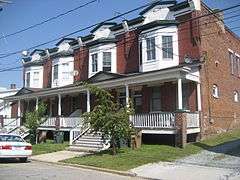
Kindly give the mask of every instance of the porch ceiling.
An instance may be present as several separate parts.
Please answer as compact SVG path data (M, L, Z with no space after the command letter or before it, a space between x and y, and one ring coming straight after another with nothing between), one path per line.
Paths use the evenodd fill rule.
M170 80L181 78L184 79L189 79L194 81L200 79L195 77L195 74L191 75L191 69L190 67L182 66L178 66L174 68L169 68L167 69L149 72L136 74L132 74L125 77L121 77L116 79L112 79L104 81L93 83L91 84L98 86L102 88L113 88L122 87L126 85L133 86L133 85L137 85L146 84L150 82L156 82ZM17 96L11 96L3 98L6 102L27 99L31 99L51 96L55 96L59 94L63 95L67 94L78 93L84 93L88 90L83 86L78 84L73 84L75 85L64 86L66 87L53 88L45 89L30 93ZM196 79L190 78L188 77L193 75Z

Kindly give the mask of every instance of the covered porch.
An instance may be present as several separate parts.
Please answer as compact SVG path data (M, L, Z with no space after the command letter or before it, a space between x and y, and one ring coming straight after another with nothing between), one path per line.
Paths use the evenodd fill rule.
M103 72L98 73L87 81L89 83L107 89L121 105L126 106L132 100L135 110L135 114L130 117L130 121L134 127L138 129L144 134L173 134L177 135L181 133L186 135L200 132L200 119L199 112L201 112L201 87L198 69L199 64L190 67L184 66L180 66L173 68L151 72L127 75L114 74ZM53 88L45 90L40 90L15 96L9 97L4 101L13 101L18 105L17 110L17 116L20 117L27 111L26 104L32 101L32 106L27 108L37 108L40 101L44 102L48 105L47 120L38 128L41 130L51 130L58 129L64 131L70 131L77 128L80 132L82 122L81 113L88 112L94 107L95 100L87 88L77 84L72 85L59 88ZM25 103L25 108L21 106ZM72 136L73 139L77 137Z

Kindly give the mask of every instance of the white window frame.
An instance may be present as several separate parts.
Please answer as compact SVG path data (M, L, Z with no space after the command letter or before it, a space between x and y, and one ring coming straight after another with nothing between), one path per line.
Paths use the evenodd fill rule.
M152 36L154 37L147 37L146 40L146 55L147 55L146 57L147 61L155 61L156 59L156 37ZM154 39L154 43L152 42Z
M162 38L162 56L163 60L173 60L173 36L171 35L163 35ZM167 43L163 41L164 39L165 38L171 38L171 42L169 43L168 41ZM164 57L165 52L167 55L167 57ZM171 50L171 52L168 51ZM166 48L165 46L166 44Z
M92 73L94 73L98 71L98 53L95 53L91 55L91 59L92 63L91 62L92 69Z
M33 74L33 84L34 86L38 86L39 84L40 76L40 72L38 71L34 71ZM37 78L36 75L36 74L38 74Z
M53 67L53 80L58 80L59 76L59 64L55 64ZM57 66L57 70L56 72L56 68Z
M234 102L239 102L239 95L238 91L235 90L234 93Z
M111 72L112 67L111 69L112 59L112 53L110 52L105 51L105 53L104 51L102 55L103 59L103 71L105 71L104 68L111 68L109 69L111 70L106 72ZM108 57L104 55L109 54L110 54L110 62L109 59L105 58Z
M151 99L150 103L151 101L151 105L150 108L152 113L157 112L161 112L161 107L162 109L161 102L162 104L161 99L161 90L160 86L154 86L156 87L152 87ZM153 105L153 104L155 100L159 100L159 105L158 103L159 107L157 109L153 109L155 108ZM157 91L157 92L159 96L160 97L153 97L154 95L154 89L159 91Z
M62 63L62 76L63 80L69 80L70 76L69 68L69 64L67 61L66 63Z
M212 94L214 98L219 98L219 87L215 84L213 84L212 89Z
M30 82L31 84L30 80L31 82L31 73L30 72L26 72L26 85L25 83L26 87L30 87Z
M234 60L235 62L234 58L235 60L234 56L234 52L232 50L228 50L228 55L230 62L230 71L233 76L234 74Z

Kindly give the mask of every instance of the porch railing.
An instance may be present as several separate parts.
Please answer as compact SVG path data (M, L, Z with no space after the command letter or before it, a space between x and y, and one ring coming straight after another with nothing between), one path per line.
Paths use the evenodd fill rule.
M47 120L46 120L39 126L42 127L56 127L58 125L59 127L66 128L72 128L82 123L82 118L78 117L60 117L59 120L59 122L57 122L58 120L56 117L48 117ZM43 119L44 121L44 118Z
M174 128L175 126L175 114L170 112L163 112L159 113L141 114L130 115L130 122L132 122L134 127L137 128Z
M200 127L200 122L199 113L187 113L186 116L187 124L187 128L196 128Z

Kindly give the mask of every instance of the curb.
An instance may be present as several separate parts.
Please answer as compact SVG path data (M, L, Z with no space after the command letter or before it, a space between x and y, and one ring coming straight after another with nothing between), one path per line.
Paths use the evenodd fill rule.
M32 161L44 163L56 165L58 165L72 167L85 169L90 170L94 170L102 172L110 173L119 175L133 177L137 177L137 174L130 172L124 171L120 171L114 170L103 168L96 167L83 165L75 164L71 164L60 162L50 162L38 160L32 159L30 160Z

